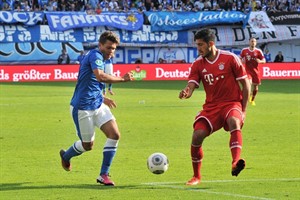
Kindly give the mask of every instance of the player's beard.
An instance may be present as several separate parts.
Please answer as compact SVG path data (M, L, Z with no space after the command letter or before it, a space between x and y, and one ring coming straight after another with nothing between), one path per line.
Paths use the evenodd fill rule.
M202 57L205 58L209 59L212 55L212 48L208 47L207 46L206 53L207 54L202 54ZM200 53L200 55L201 55L201 54Z

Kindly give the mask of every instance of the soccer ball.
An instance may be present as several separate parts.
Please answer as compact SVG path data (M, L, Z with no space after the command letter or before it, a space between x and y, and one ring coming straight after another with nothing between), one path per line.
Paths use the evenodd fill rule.
M147 160L147 164L149 171L153 173L154 174L162 174L167 171L167 170L169 166L169 162L167 156L162 153L158 153L158 152L150 155Z

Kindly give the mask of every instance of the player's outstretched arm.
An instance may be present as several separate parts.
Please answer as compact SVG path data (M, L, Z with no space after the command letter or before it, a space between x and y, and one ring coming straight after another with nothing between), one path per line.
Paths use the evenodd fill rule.
M110 83L126 82L134 80L133 79L133 73L131 72L126 73L123 77L118 77L107 74L102 70L96 69L94 70L93 71L96 77L99 82Z

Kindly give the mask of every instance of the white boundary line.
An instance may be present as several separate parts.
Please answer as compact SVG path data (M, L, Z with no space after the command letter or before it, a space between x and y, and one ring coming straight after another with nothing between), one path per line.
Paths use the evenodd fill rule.
M225 192L218 192L203 190L201 188L178 186L171 186L174 184L183 184L183 182L151 182L149 183L141 183L144 185L149 185L168 188L176 189L185 190L196 192L200 192L210 194L214 194L218 195L227 196L237 197L250 199L267 200L273 200L275 199L255 196L250 196L246 195L229 193ZM279 178L277 179L254 179L234 180L209 180L206 181L204 180L200 182L209 183L218 183L237 182L267 182L286 181L300 181L300 178Z
M271 182L276 181L274 182L281 181L300 181L300 178L280 178L276 179L249 179L227 180L201 180L201 182L206 183L219 183L236 182ZM185 182L151 182L147 183L141 183L144 185L167 185L178 184L182 183L183 184Z
M227 196L243 198L251 199L266 200L273 200L275 199L259 197L255 196L250 196L246 195L236 194L224 192L218 192L203 190L200 188L190 188L177 186L163 185L155 185L161 187L176 189L185 190L186 190L194 192L198 192L210 194L214 194L218 195Z

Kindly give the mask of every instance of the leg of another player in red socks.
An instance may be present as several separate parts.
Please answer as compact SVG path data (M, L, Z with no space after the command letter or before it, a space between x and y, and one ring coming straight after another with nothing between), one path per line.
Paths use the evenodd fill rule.
M229 144L231 152L232 158L232 174L233 176L237 176L240 172L240 171L244 169L245 165L245 161L242 159L240 159L241 152L242 146L242 135L241 130L237 129L231 131L230 143Z
M258 89L253 89L251 102L253 102L254 101L256 96L258 92Z
M185 184L190 185L196 185L200 183L201 176L200 171L201 166L204 153L203 155L203 153L202 146L191 145L191 152L192 162L193 170L194 174L192 179Z

